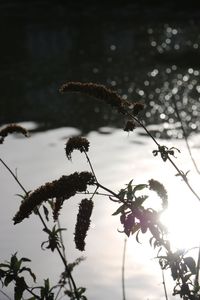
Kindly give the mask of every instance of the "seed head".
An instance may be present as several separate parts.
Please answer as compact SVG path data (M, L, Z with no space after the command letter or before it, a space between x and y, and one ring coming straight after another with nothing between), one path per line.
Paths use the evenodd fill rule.
M1 145L4 141L5 137L9 134L16 133L14 132L18 133L22 133L24 136L28 137L29 135L28 131L23 127L19 125L15 124L10 124L6 126L0 130L0 143Z
M81 152L88 152L89 148L89 142L86 138L82 137L72 137L71 139L70 137L66 144L65 150L67 158L71 160L71 153L76 149L80 151Z

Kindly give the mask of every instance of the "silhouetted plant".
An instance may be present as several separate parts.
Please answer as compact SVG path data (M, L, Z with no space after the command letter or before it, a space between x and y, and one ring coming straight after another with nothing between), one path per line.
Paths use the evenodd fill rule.
M66 229L59 226L59 215L66 200L80 193L86 196L79 205L74 235L75 247L81 251L85 250L86 238L89 229L95 196L107 193L108 200L115 202L119 207L111 214L118 217L122 227L121 233L125 233L126 237L135 236L138 243L141 234L150 234L149 244L155 249L157 258L162 270L170 269L175 285L172 295L178 295L185 300L200 300L200 292L198 276L200 260L196 263L192 256L188 256L188 251L182 250L173 252L167 236L167 231L159 218L168 205L168 194L163 184L154 179L150 179L147 183L133 184L133 179L116 193L99 182L88 154L90 143L85 137L72 137L65 143L65 153L68 159L72 160L72 151L77 150L84 154L91 170L63 176L56 180L42 185L33 191L27 191L16 176L4 161L0 159L2 163L8 170L23 190L22 201L18 211L13 218L14 224L20 223L34 213L38 216L44 227L43 231L48 234L48 239L42 243L41 247L58 253L64 265L64 270L61 274L61 278L55 286L50 287L49 279L44 279L44 286L29 287L21 273L27 271L36 282L36 278L30 268L21 267L22 262L30 261L25 258L18 260L16 254L12 255L10 263L0 264L0 276L2 284L6 286L13 281L15 285L15 300L21 300L25 290L32 295L30 299L56 300L61 293L72 300L86 300L85 287L77 287L72 275L74 267L78 265L84 258L79 258L72 263L68 263L64 251L65 247L62 238L62 231ZM144 106L144 103L132 103L122 98L115 92L102 85L91 83L67 82L61 86L60 92L80 92L106 102L114 107L128 120L124 129L126 131L132 131L137 124L142 127L157 146L152 152L155 157L159 155L164 162L169 161L195 197L200 200L198 195L189 183L186 173L179 169L172 159L180 150L175 147L169 148L158 143L138 117ZM8 133L19 132L28 135L27 131L18 125L9 125L0 131L3 142ZM152 207L146 209L145 205L150 193L153 197L155 192L160 199L161 206L159 210ZM55 224L51 230L47 225L50 220L51 215ZM125 291L122 295L125 299ZM167 297L165 289L165 297Z

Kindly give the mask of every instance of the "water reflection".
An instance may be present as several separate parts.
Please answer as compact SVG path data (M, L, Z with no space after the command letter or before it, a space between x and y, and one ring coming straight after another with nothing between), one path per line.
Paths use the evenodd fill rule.
M72 4L66 5L62 3L45 6L41 3L25 5L21 4L13 6L11 0L10 9L5 5L1 9L2 21L1 37L3 41L0 51L0 56L4 58L1 64L0 76L1 78L0 123L24 121L34 121L39 123L39 131L64 126L73 126L80 129L85 133L103 126L123 126L123 122L117 114L103 104L79 95L58 95L58 88L65 80L92 81L105 84L115 89L125 98L132 100L143 100L146 104L146 109L143 114L144 121L148 124L159 124L165 122L172 124L178 124L172 101L176 101L188 133L200 131L199 119L199 63L200 59L199 50L200 37L199 32L199 21L195 17L197 12L189 10L188 15L180 8L179 14L174 15L171 10L170 19L166 22L166 16L171 6L170 2L164 8L147 5L143 7L136 3L113 8L112 13L103 11L93 4L83 7L79 10L75 9ZM181 137L181 131L177 125L175 131L165 130L155 133L159 137ZM6 32L2 29L6 27Z

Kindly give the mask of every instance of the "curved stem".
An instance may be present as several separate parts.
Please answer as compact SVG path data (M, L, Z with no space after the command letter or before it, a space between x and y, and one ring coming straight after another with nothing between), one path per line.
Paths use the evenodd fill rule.
M189 183L186 177L180 170L169 156L168 154L168 159L170 162L174 167L180 176L181 176L185 183L193 194L194 194L196 198L200 201L200 197L199 196L194 190Z
M150 132L143 123L136 118L136 117L131 114L132 113L127 112L126 115L131 118L139 124L146 132L151 138L158 147L160 146L160 145Z
M173 103L175 111L177 115L179 121L181 125L182 133L183 131L183 136L185 140L186 146L189 153L189 155L195 168L197 173L200 175L200 172L196 163L192 155L192 154L189 144L186 132L180 115L179 112L177 105L177 104L174 98L172 98Z
M200 201L200 197L198 195L191 186L188 182L185 176L184 175L168 155L168 159L173 166L176 170L178 173L182 178L190 190L199 201ZM127 111L127 115L138 123L146 132L151 138L158 147L159 149L160 145L152 135L146 127L146 126L142 124L143 123L138 120L138 119L128 112Z

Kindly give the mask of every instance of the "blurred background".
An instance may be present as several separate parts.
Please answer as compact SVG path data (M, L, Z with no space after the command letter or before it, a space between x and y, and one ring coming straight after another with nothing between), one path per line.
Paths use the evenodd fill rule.
M200 127L199 118L200 104L199 100L200 86L199 80L200 48L200 6L198 1L134 1L108 1L104 3L93 1L17 1L0 1L0 32L1 36L0 59L1 92L0 107L0 124L11 122L31 121L38 122L37 130L43 130L65 126L73 126L86 133L106 125L117 126L124 126L118 115L106 105L79 95L60 95L58 89L64 81L76 81L101 83L118 91L121 96L133 101L141 100L147 105L142 117L147 124L169 123L165 127L161 126L157 136L169 137L173 136L182 137L181 133L172 101L176 101L182 117L187 126L187 133L198 131ZM173 123L175 131L171 128Z

